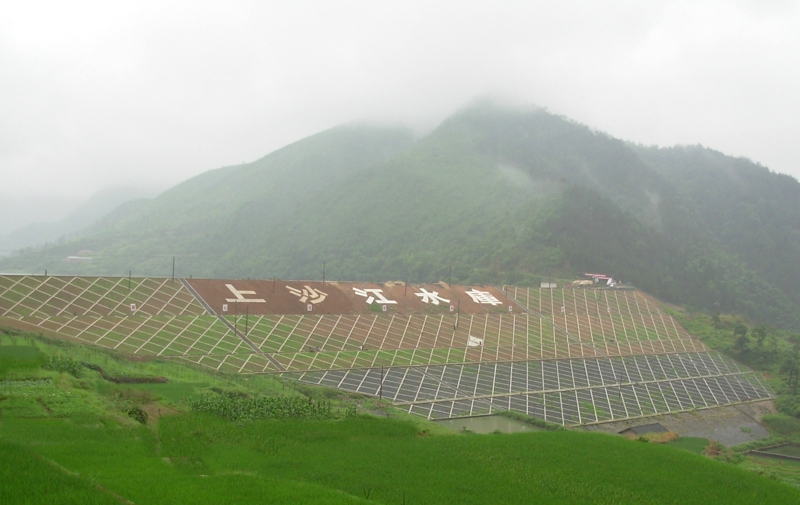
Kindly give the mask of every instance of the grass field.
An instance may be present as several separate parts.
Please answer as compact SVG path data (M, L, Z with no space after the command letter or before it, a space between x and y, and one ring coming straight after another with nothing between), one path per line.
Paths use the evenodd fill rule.
M71 493L87 493L94 484L136 503L247 503L253 500L274 503L350 503L368 500L379 503L683 503L797 503L800 492L787 486L687 452L597 434L541 432L511 435L420 437L417 427L402 420L368 418L339 421L302 422L266 421L237 424L208 415L186 414L163 418L154 429L68 420L2 420L4 444L14 450L2 452L3 467L41 462L40 456L77 475L66 487L57 479L68 480L67 472L45 471L40 478L61 493L62 485ZM5 503L19 503L27 483L38 486L39 479L4 480ZM107 496L95 496L96 503L108 503ZM50 493L43 491L43 504Z
M93 505L98 504L116 504L120 502L111 494L105 493L87 480L65 471L53 462L49 461L33 450L18 443L0 441L0 480L3 484L0 488L0 502L8 504L17 503L69 503Z
M705 438L695 437L680 437L677 441L669 442L666 445L673 448L681 449L698 454L702 454L705 449L709 444L709 440Z
M601 434L562 431L498 435L458 434L365 397L324 389L312 389L274 376L230 374L195 369L170 360L131 361L105 350L24 335L0 335L0 477L0 503L215 503L497 503L798 503L800 490L756 474L762 467L747 471L684 451ZM322 401L334 400L334 409L360 405L360 412L379 410L391 417L360 416L323 421L258 420L236 423L211 414L188 411L183 399L226 392L237 395L310 396ZM103 367L107 376L158 376L169 382L149 384L111 384L92 368L79 368L76 374L41 369L50 355ZM152 414L147 424L140 424L127 414L135 405Z

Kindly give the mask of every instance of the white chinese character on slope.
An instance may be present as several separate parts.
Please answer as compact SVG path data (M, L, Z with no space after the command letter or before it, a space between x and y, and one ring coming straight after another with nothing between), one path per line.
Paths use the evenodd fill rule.
M309 301L313 304L317 304L322 302L327 298L327 294L316 289L306 285L301 290L293 287L287 286L286 287L293 295L299 297L299 301L302 303Z
M382 289L361 289L353 287L356 295L360 296L367 297L366 302L367 304L371 304L374 302L381 304L397 304L397 301L386 299L382 293Z
M499 305L503 303L489 292L481 291L474 289L470 291L466 291L466 294L470 296L475 303L484 304Z
M423 303L431 303L435 305L439 305L440 301L445 303L449 303L450 301L439 296L438 292L434 291L429 293L425 288L421 288L421 292L414 294L417 296L421 297Z
M249 302L258 303L266 303L265 299L252 299L246 298L242 295L252 295L256 294L255 291L249 290L238 290L230 284L226 284L226 286L233 294L236 298L226 298L226 302L232 302L245 303Z

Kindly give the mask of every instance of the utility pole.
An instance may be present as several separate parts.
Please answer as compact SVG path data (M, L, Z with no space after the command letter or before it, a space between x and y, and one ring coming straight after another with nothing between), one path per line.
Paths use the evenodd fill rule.
M129 270L128 285L128 289L130 293L131 287L131 282L132 270Z
M272 292L275 293L276 277L274 277L273 280Z
M325 272L326 262L323 262L323 271L322 280L323 286L325 283Z
M174 283L175 273L175 256L173 256L172 261L172 280Z
M452 266L451 264L449 271L449 278L448 285L451 285L452 283Z

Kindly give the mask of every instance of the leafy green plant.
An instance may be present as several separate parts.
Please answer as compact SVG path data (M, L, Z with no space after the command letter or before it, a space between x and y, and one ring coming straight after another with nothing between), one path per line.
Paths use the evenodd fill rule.
M46 370L59 371L57 372L68 373L74 377L79 378L81 375L81 363L69 357L59 356L48 356L42 366Z
M779 412L793 417L800 418L800 395L782 395L775 399L775 404Z
M318 401L298 396L256 397L244 397L228 394L215 395L207 394L196 400L189 399L185 402L192 410L211 413L233 421L244 421L258 419L331 419L336 418L338 414L331 409L330 402Z
M740 444L730 448L737 452L745 452L774 446L786 443L787 439L780 436L771 436L758 440L754 440L744 444Z
M800 385L800 356L793 354L786 358L780 368L780 372L785 378L787 388L791 395L796 396L798 392L798 385Z
M770 414L762 417L762 422L766 424L771 430L781 435L788 435L800 432L800 420L796 418L788 416L784 414Z
M132 418L142 424L147 424L148 419L149 417L149 413L138 406L132 408L127 412L128 416Z

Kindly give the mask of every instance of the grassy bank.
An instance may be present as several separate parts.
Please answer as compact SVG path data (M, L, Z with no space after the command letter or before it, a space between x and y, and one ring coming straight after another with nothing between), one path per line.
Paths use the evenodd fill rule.
M394 419L361 418L333 421L292 422L269 420L238 424L207 414L188 413L163 418L156 428L122 426L88 419L0 420L5 444L14 439L32 462L42 457L77 475L76 487L97 484L137 504L208 503L247 503L252 501L310 503L348 503L367 499L380 503L744 503L798 503L800 491L726 464L686 452L605 435L573 432L540 432L510 435L423 437L413 424ZM19 481L17 503L21 503L29 482Z
M106 352L68 344L56 344L27 335L0 335L0 503L44 503L229 504L240 503L459 503L677 503L800 503L800 490L725 463L684 451L607 435L560 430L504 435L442 434L445 430L423 419L401 414L371 399L299 386L274 377L237 377L209 374L178 363L129 361ZM118 384L108 377L165 378L167 382ZM145 418L129 414L134 406L150 414ZM246 415L223 415L244 407ZM365 414L380 408L388 417ZM215 394L226 402L211 402Z

